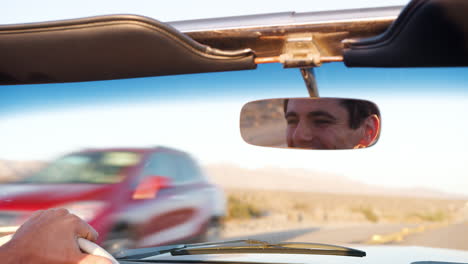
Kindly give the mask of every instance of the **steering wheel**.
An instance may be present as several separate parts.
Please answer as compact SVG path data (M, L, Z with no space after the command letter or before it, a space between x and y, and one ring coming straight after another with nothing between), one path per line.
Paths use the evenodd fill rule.
M90 241L83 238L78 238L78 243L81 250L86 253L93 255L95 255L107 258L113 263L111 264L119 264L119 263L112 255L102 248L94 243ZM11 240L14 234L11 234L6 236L0 237L0 246L1 246Z

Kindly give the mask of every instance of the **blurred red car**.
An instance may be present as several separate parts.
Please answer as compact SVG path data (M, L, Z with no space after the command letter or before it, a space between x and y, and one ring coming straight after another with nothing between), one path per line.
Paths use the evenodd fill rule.
M54 161L34 175L13 183L0 185L0 195L6 199L0 199L0 225L3 232L7 232L24 222L33 211L49 208L64 207L89 222L100 234L99 243L112 251L123 248L142 247L180 242L187 242L212 240L219 236L221 222L225 212L225 198L222 190L210 182L194 160L187 153L164 147L154 148L96 149L77 152L64 156Z

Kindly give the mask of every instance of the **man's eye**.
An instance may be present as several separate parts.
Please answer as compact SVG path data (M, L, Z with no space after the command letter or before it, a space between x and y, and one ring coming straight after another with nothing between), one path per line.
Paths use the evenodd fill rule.
M296 118L288 118L287 121L288 126L289 125L294 125L298 123L296 122L298 122Z
M333 121L327 120L314 120L313 122L315 126L325 126L333 123L331 122Z

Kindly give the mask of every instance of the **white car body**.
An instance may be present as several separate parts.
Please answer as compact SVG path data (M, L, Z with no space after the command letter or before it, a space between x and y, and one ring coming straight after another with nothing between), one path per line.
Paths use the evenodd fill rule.
M364 264L401 264L408 264L412 263L417 264L434 264L465 263L468 259L468 252L466 251L447 249L412 246L355 246L354 248L365 251L368 256L360 257L327 256L315 255L283 254L262 254L224 255L208 255L172 256L168 254L146 258L144 260L158 260L159 264L163 260L175 261L180 260L220 261L245 262L280 263L286 263L297 264L301 263L316 264L341 264L346 263L351 264L355 263Z

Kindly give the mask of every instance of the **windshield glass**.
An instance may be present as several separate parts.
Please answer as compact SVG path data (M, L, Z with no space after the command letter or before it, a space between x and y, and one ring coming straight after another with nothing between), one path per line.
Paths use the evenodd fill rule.
M148 221L140 223L144 231L135 247L167 244L174 240L185 241L182 236L165 237L158 230L182 230L183 224L197 223L194 212L206 212L205 218L215 223L201 237L196 235L201 229L195 225L190 231L200 241L211 241L246 238L279 242L295 241L347 245L415 245L468 250L464 240L468 235L465 227L468 216L467 172L466 157L468 125L461 117L468 114L467 68L427 69L348 69L341 63L332 63L316 69L321 97L357 98L373 101L381 111L382 129L379 142L370 148L357 150L320 151L256 147L243 142L239 130L239 116L242 106L249 101L267 98L306 97L307 92L298 69L284 69L279 65L263 65L256 70L81 83L11 86L1 91L4 102L0 125L2 166L11 170L2 169L2 179L20 181L24 171L33 170L32 163L51 164L28 181L109 183L121 180L121 168L133 165L139 158L133 154L107 152L70 154L56 160L57 156L87 148L121 148L129 146L154 150L142 168L129 176L135 181L126 187L130 198L136 187L156 183L166 187L160 191L138 192L141 209L122 204L121 209ZM216 185L213 193L198 184L201 180ZM183 186L175 184L180 178L186 179ZM203 168L203 178L198 171L198 164ZM179 197L177 201L165 199L172 196ZM126 155L113 159L109 155ZM162 182L160 176L173 181ZM156 208L169 208L166 212Z
M137 164L139 160L139 154L128 152L95 152L91 153L86 153L69 155L52 162L46 167L38 172L29 177L22 179L16 182L23 183L92 183L98 184L111 183L116 183L122 181L125 176L123 172L127 168Z

